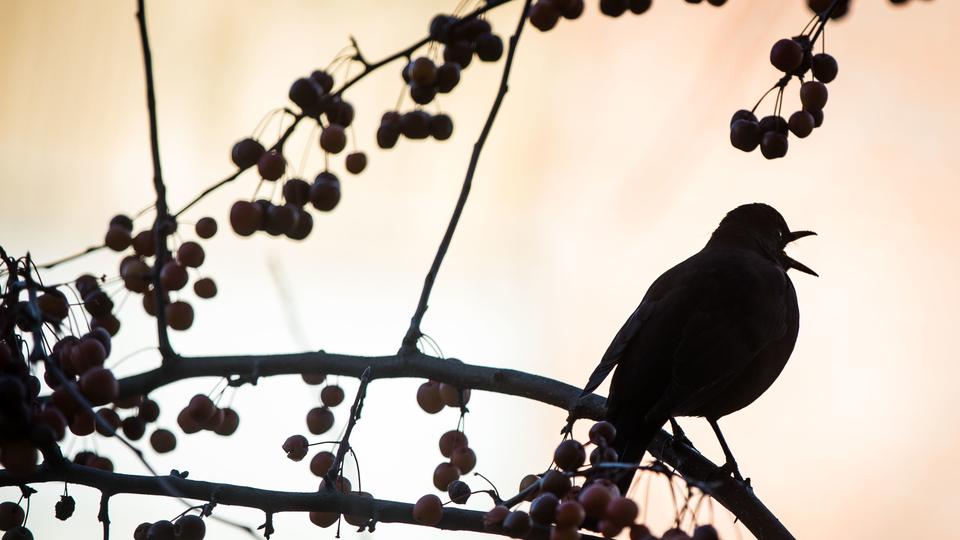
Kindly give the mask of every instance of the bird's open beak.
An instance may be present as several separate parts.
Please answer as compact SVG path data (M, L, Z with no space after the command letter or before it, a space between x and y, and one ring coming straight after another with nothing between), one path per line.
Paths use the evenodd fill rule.
M784 260L788 269L792 268L797 270L814 276L819 277L817 273L808 267L784 254ZM787 243L788 243L807 236L816 235L816 233L812 231L794 231L789 233L789 237L787 239Z

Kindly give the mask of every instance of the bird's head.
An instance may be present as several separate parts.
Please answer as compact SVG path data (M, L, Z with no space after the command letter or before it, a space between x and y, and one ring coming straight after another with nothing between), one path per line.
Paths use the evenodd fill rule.
M811 231L790 231L782 215L771 206L761 203L752 203L739 206L726 215L711 237L710 244L731 245L757 251L780 264L786 271L792 268L811 275L818 276L816 272L788 256L784 251L787 244L797 239L817 234Z

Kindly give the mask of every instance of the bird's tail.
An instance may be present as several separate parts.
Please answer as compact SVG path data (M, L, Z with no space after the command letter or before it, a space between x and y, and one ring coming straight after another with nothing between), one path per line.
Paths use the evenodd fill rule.
M618 453L620 462L625 463L639 463L647 449L666 420L661 422L647 421L629 426L616 425L618 434L613 446ZM625 472L617 477L615 481L619 488L622 495L626 496L636 472Z

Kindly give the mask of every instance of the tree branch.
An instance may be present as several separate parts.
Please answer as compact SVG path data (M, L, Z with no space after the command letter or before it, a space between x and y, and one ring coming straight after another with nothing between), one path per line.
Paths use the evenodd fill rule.
M236 382L251 382L260 377L318 372L359 378L367 367L371 367L371 379L411 378L435 380L455 386L521 397L575 412L575 417L596 420L603 418L605 411L605 399L593 393L579 400L580 388L545 377L516 370L465 364L458 360L433 357L418 352L408 355L368 357L319 352L256 356L232 356L190 357L167 368L160 368L122 379L119 384L121 397L146 394L153 390L180 380L211 376L232 378ZM671 435L661 429L650 449L652 455L673 467L687 482L708 486L710 495L739 518L753 534L762 539L789 540L794 538L776 517L756 496L750 487L726 475L713 463L691 447L674 443Z
M251 487L191 480L169 475L163 479L190 499L209 501L215 497L217 504L259 509L267 513L321 511L360 516L380 522L421 525L412 518L413 504L341 494L334 490L314 492L289 492L259 489ZM114 473L66 462L60 467L41 467L34 473L24 476L15 476L0 469L0 487L47 482L67 482L91 487L113 495L122 493L165 496L166 492L157 477ZM468 531L505 535L503 531L489 531L483 527L484 512L449 508L445 508L438 529ZM549 539L549 530L539 525L527 538L541 540ZM600 540L585 534L582 538Z
M453 237L469 195L480 155L508 89L508 81L520 35L525 25L530 6L532 0L525 0L516 29L509 41L509 46L497 94L477 141L475 142L461 191L454 210L425 280L415 312L400 348L401 353L409 354L416 350L417 342L421 336L420 324L427 309L432 288Z
M145 0L138 0L137 17L144 59L146 90L152 160L154 177L153 181L156 194L156 215L154 227L155 258L153 272L153 279L158 345L165 364L173 360L175 356L169 340L166 321L164 292L160 278L162 267L169 257L166 239L168 232L166 228L173 225L167 206L165 186L163 182L159 146L157 122L155 90L153 75L152 58L146 25Z

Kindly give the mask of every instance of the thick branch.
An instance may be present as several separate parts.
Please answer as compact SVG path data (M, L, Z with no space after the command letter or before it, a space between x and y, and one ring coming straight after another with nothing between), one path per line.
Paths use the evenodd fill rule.
M581 389L553 379L516 370L470 365L457 360L432 357L418 352L411 355L367 357L321 352L258 356L224 356L185 358L173 365L120 380L121 397L143 394L179 380L205 376L230 377L236 381L253 382L260 377L288 374L325 373L359 378L369 365L373 379L404 378L430 379L460 387L522 397L567 410L575 409L578 418L601 419L605 411L605 399L594 394L578 399ZM689 482L710 487L710 495L737 516L752 533L761 539L787 540L794 538L789 532L755 495L750 487L724 474L717 466L694 449L681 444L673 444L672 437L662 430L657 436L650 450L653 455L671 466Z
M433 285L453 237L469 195L480 155L508 89L508 81L520 36L526 22L531 0L525 0L516 29L509 41L509 46L497 93L480 134L474 146L460 194L445 232L424 282L416 309L401 346L401 352L408 354L416 350L416 344L422 334L420 327L422 319L426 312Z
M168 476L163 479L190 499L205 501L215 500L218 505L238 506L259 509L267 513L322 511L360 516L380 522L420 525L412 517L413 504L343 494L330 490L315 492L290 492L267 490L235 485L189 480L175 476ZM91 487L99 490L107 497L118 494L167 495L157 477L113 473L66 462L61 468L42 467L35 473L25 476L14 476L0 469L0 486L14 486L44 482L67 482ZM437 527L441 529L481 532L504 533L486 530L483 525L484 512L449 508L444 509L442 518ZM546 540L550 535L545 527L537 527L528 538Z

